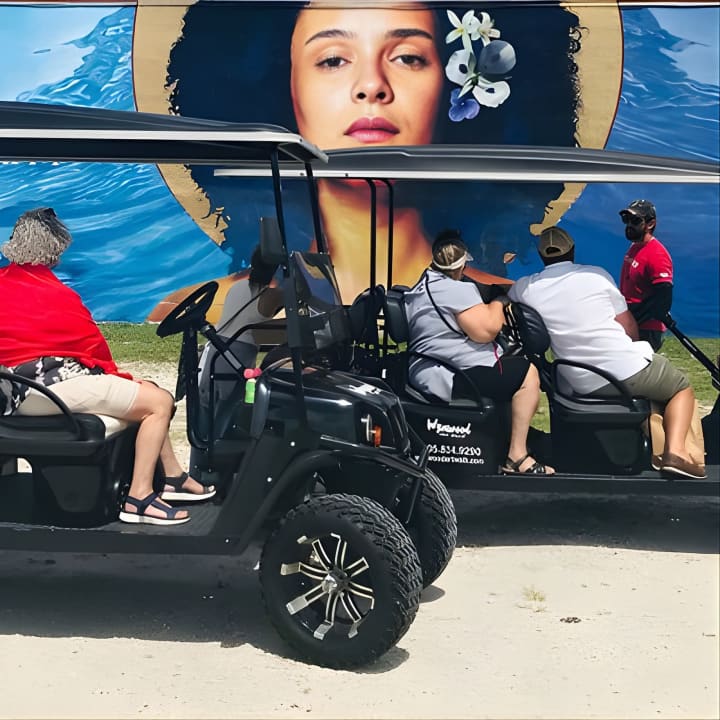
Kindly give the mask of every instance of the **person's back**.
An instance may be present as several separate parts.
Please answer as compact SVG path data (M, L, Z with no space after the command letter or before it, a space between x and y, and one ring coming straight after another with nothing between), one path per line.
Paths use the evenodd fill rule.
M611 278L603 269L592 266L576 265L574 261L575 244L571 236L563 229L553 226L542 231L538 245L538 251L546 268L542 272L518 280L508 293L511 300L528 304L541 314L549 333L553 352L558 359L573 360L606 371L622 382L633 397L643 397L664 405L663 425L665 433L663 453L657 462L664 475L704 479L705 473L701 458L699 463L688 452L686 440L692 417L695 398L686 376L676 368L663 356L654 354L648 342L638 340L638 326L623 297ZM617 397L618 391L614 385L592 371L560 366L560 371L572 389L581 394L599 397Z
M411 346L414 352L449 362L454 368L465 370L484 361L488 366L496 362L492 343L475 342L463 332L457 322L455 315L469 307L483 302L477 287L473 284L450 278L431 268L426 271L416 285L404 294ZM415 357L411 361L409 369L412 382L425 392L447 401L451 398L454 372L429 360Z
M518 280L510 290L509 296L531 306L541 314L550 335L552 351L555 357L589 364L611 373L623 381L647 365L652 356L652 348L646 343L633 341L615 318L627 309L625 304L610 275L603 268L566 261L551 265L538 273ZM607 383L601 376L580 369L562 368L561 375L579 393L590 393Z

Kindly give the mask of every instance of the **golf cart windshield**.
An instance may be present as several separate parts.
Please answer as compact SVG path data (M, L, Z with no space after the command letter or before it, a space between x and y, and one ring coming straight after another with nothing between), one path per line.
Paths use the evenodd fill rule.
M300 346L308 349L321 350L335 344L345 342L349 337L346 314L343 308L337 283L329 255L320 253L300 252L293 252L290 257L291 271L297 295L300 341Z

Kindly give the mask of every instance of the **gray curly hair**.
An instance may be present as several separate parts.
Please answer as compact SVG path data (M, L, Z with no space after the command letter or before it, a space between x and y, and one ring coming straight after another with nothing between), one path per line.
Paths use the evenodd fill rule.
M52 208L43 207L27 211L18 218L8 242L1 246L0 250L5 257L12 262L18 264L43 265L51 267L57 264L61 255L72 242L71 234L65 225L56 215Z

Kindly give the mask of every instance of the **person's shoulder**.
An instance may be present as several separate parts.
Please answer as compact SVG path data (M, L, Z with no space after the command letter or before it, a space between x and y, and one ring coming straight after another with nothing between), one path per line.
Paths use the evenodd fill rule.
M530 286L538 277L539 273L523 276L515 280L508 291L508 296L511 298L519 298Z
M604 268L600 266L580 264L577 264L573 266L578 274L586 275L592 277L599 277L608 280L614 284L614 280L608 271Z
M647 247L651 249L653 253L664 255L670 257L670 254L668 250L663 244L663 243L654 236L653 236L648 243Z

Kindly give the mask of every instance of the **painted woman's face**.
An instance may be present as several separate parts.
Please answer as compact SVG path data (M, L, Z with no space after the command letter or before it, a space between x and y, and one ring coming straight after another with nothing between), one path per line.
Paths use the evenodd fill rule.
M371 144L388 145L408 145L431 143L444 74L436 48L435 30L432 12L421 9L369 9L311 8L301 11L293 34L291 48L291 90L295 115L300 134L323 149L357 147Z

